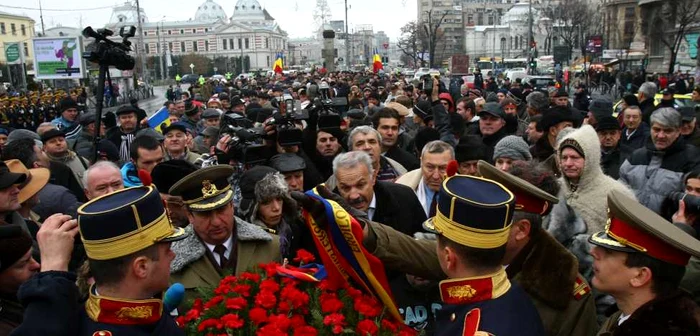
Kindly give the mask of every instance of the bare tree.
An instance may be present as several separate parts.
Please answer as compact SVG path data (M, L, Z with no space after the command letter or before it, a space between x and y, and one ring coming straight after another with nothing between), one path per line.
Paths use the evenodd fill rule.
M698 14L700 11L700 1L696 0L666 0L657 8L647 11L650 17L647 22L648 35L651 40L659 41L667 48L670 53L670 59L668 71L669 74L673 73L675 67L679 49L682 42L689 28L698 21Z
M429 64L430 68L434 68L437 60L439 60L436 54L436 44L444 38L444 31L440 27L449 11L445 11L441 14L431 9L425 12L425 17L424 21L420 23L427 39L429 56Z
M552 36L556 36L560 38L569 49L569 54L575 48L580 48L582 54L585 54L586 40L587 35L602 34L602 28L600 12L600 7L594 7L588 0L562 0L549 6L546 6L541 9L544 16L551 20Z
M316 0L316 6L313 13L314 23L314 29L315 27L314 35L321 31L323 25L329 21L331 17L331 11L329 6L327 0Z
M414 66L424 66L424 59L427 46L427 41L422 30L416 21L410 21L401 28L401 35L399 38L397 45L403 54L402 57L405 61L404 63L409 63Z

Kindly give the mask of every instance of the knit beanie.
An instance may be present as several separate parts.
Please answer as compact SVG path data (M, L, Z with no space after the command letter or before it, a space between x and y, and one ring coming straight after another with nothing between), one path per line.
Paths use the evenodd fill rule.
M529 147L527 143L520 137L514 135L510 135L501 139L496 145L494 149L493 160L503 157L508 158L515 160L527 161L532 160L532 156L529 151Z
M571 138L568 138L564 140L559 144L559 153L563 152L564 149L568 147L573 149L583 158L585 158L585 154L580 144L575 140Z
M10 267L27 253L31 248L33 243L31 237L23 229L17 235L10 237L0 239L0 272L2 272Z

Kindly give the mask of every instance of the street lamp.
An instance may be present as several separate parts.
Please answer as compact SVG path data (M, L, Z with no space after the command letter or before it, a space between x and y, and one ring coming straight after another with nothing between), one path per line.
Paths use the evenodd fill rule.
M162 47L162 43L165 39L161 39L161 37L163 30L163 21L164 21L166 17L164 15L161 20L157 23L157 34L158 38L157 41L157 49L156 51L159 57L159 64L160 70L161 80L165 80L163 61L164 61L163 56L164 49L162 53L161 51Z

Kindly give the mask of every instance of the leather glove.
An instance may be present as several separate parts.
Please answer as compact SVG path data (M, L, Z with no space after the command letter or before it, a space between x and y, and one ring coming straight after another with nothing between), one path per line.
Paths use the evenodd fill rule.
M307 211L321 227L327 227L328 219L326 215L325 206L320 201L301 192L295 192L297 191L291 193L292 198L296 200L301 205L303 209ZM341 196L331 192L328 188L323 185L318 185L316 189L322 198L334 201L339 205L353 217L359 221L363 227L368 219L367 214L350 206Z

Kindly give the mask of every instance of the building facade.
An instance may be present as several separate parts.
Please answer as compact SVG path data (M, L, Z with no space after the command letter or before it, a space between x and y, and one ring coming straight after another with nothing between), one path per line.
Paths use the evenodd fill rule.
M422 27L430 22L434 22L430 26L435 26L435 22L439 22L442 18L438 32L435 49L435 55L430 55L434 61L434 65L438 67L442 66L450 56L457 54L463 54L465 50L465 25L462 1L442 0L417 0L417 12L418 14L417 23Z
M25 62L28 66L33 63L33 54L31 38L35 36L34 25L35 27L35 21L31 18L26 16L13 14L0 11L0 44L2 47L2 52L0 52L0 63L4 64L6 61L4 49L5 50L5 43L20 42Z
M213 0L207 0L197 8L193 19L185 21L149 21L142 8L141 15L143 34L143 44L139 46L139 50L149 56L170 55L185 55L193 53L214 59L221 57L248 57L250 61L250 69L270 69L274 63L276 54L280 52L288 53L288 37L286 32L281 29L266 9L261 6L257 0L238 0L234 7L232 17L228 17L223 7ZM129 2L114 8L110 21L106 27L117 32L121 26L136 25L137 19L136 7ZM135 45L138 39L134 38Z

